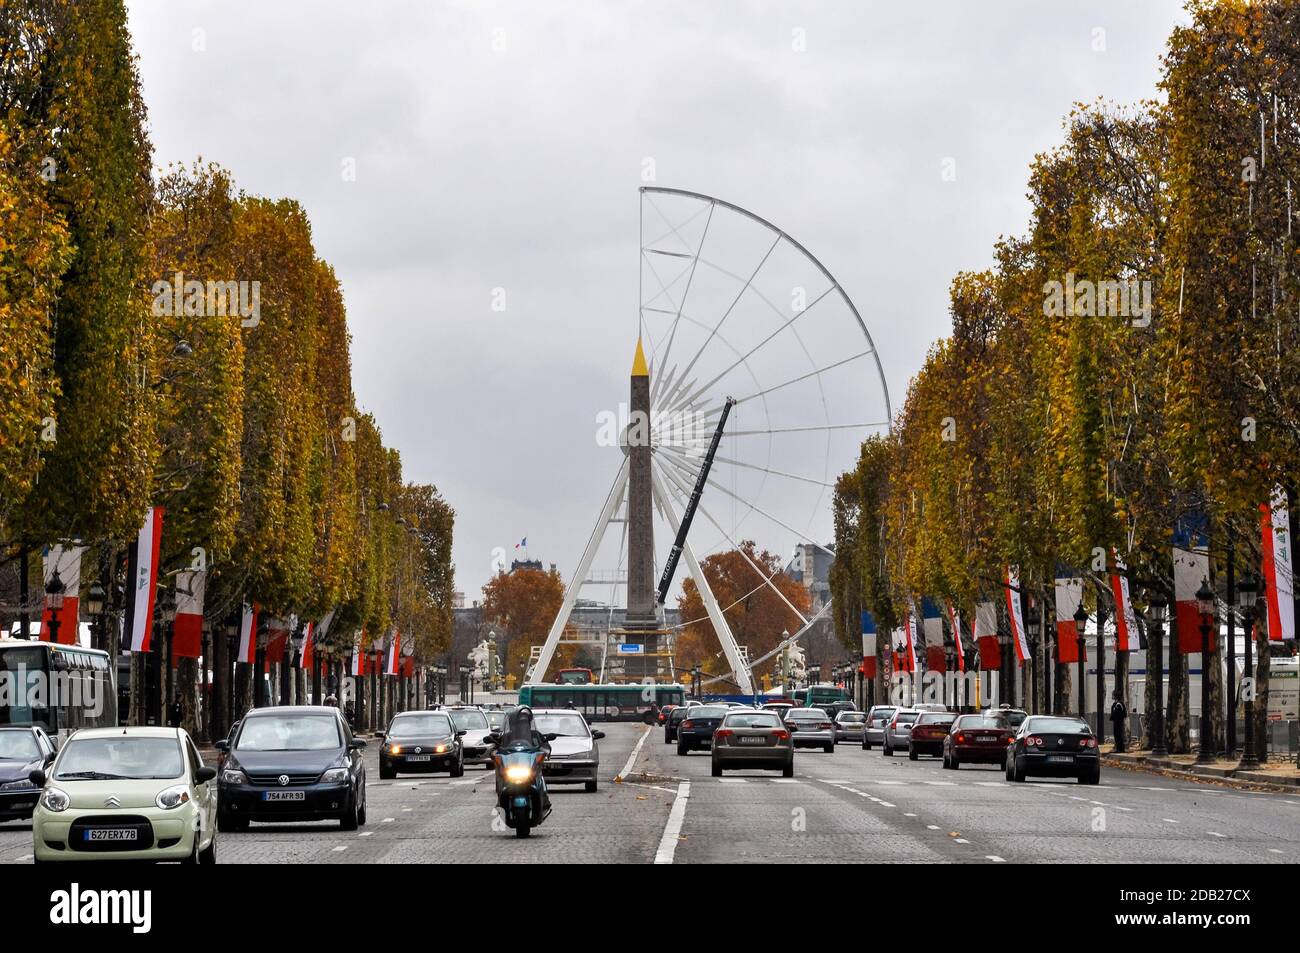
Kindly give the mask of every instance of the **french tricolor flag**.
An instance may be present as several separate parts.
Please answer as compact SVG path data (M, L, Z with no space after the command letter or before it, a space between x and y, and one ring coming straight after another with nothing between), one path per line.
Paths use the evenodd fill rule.
M862 662L860 672L867 678L875 678L877 663L877 627L872 613L864 610L861 614L862 638Z
M384 673L390 676L395 676L399 673L398 669L400 658L400 632L394 628L388 650L388 655L385 666Z
M46 585L50 582L56 571L65 588L62 606L58 613L58 640L60 644L77 644L79 631L79 596L82 556L87 547L54 545L45 552L43 563L43 574ZM42 612L39 638L43 641L51 641L53 610L47 605Z
M1012 638L1018 660L1022 665L1030 659L1030 652L1025 629L1021 602L1020 583L1018 576L1018 567L1006 566L1004 573L1004 589L1010 626L1012 631Z
M1116 652L1131 652L1137 648L1138 630L1129 592L1129 585L1127 577L1124 573L1126 566L1119 558L1116 552L1112 549L1113 570L1110 577L1111 591L1115 606L1116 644Z
M308 621L305 625L300 660L300 667L305 670L313 670L315 649L314 643L315 625Z
M975 638L979 653L979 666L982 671L999 670L1002 661L1001 650L998 640L996 604L992 601L984 601L977 604L975 620Z
M1261 505L1262 560L1268 621L1267 625L1270 642L1296 639L1293 564L1286 490L1280 486L1275 486L1270 504Z
M131 652L149 652L151 646L160 546L164 512L162 507L156 506L149 509L136 541L131 545L128 560L128 571L131 584L128 590L125 618L129 626L130 648Z
M1079 635L1074 615L1082 601L1082 579L1074 576L1057 576L1055 583L1055 601L1057 660L1062 663L1079 663ZM1086 661L1086 645L1083 660Z
M965 673L964 650L962 644L960 616L950 599L946 603L949 622L953 634L957 671Z
M1177 523L1173 536L1173 570L1179 652L1200 654L1202 648L1201 619L1196 594L1209 575L1207 520L1204 514L1190 514ZM1216 626L1211 625L1208 642L1211 653L1216 649Z
M197 658L201 655L203 619L207 571L180 571L176 577L176 614L173 626L172 645L172 663L174 667L178 658Z
M946 661L943 639L942 618L938 605L930 598L922 597L922 627L923 639L926 650L926 661L927 671L946 671Z
M238 655L236 661L251 664L256 663L256 650L259 607L257 603L244 603L241 617Z
M900 669L911 674L917 671L916 647L918 639L917 626L917 614L915 604L910 599L905 615L903 630L904 643L902 648Z

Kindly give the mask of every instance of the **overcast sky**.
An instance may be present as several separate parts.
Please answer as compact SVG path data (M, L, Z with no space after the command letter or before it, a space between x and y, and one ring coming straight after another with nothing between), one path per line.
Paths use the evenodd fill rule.
M956 271L987 267L996 238L1025 229L1027 167L1034 154L1056 144L1071 103L1101 97L1125 103L1155 96L1164 40L1185 14L1174 0L731 3L514 2L510 3L130 0L130 15L158 165L200 157L226 165L246 192L300 200L312 220L317 252L334 265L344 286L353 338L353 378L359 403L377 416L388 444L401 450L407 479L435 483L456 510L457 587L473 600L491 573L493 552L528 538L530 556L572 571L618 463L618 451L593 442L595 416L624 399L637 326L638 192L649 157L657 184L708 193L746 207L792 234L825 264L856 303L879 349L896 410L931 341L948 333L947 288ZM496 288L505 289L505 310L492 310ZM954 160L955 181L942 177L945 159Z

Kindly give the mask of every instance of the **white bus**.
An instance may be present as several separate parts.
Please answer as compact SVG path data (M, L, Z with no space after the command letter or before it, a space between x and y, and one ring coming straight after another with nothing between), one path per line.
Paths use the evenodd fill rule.
M85 647L19 639L0 639L0 726L39 725L51 736L63 739L81 727L115 727L118 723L115 673L106 652Z

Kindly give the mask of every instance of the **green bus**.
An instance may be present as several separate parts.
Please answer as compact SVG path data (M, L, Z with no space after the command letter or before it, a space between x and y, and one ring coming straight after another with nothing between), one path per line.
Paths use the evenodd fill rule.
M793 700L803 707L818 707L839 702L847 702L851 700L847 689L843 687L829 684L820 684L795 690L792 695Z
M525 685L520 688L518 703L534 708L571 708L583 714L588 721L643 721L653 706L682 705L686 699L686 689L680 683L659 684L597 684L567 685L547 684Z

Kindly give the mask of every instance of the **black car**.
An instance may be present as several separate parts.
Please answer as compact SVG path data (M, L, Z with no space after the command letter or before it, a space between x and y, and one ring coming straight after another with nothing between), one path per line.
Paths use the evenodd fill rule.
M431 772L448 771L451 777L461 777L464 773L463 747L460 739L465 735L465 730L458 731L447 713L439 711L411 711L397 714L391 721L387 731L379 735L383 740L379 756L380 779L394 779L399 772Z
M677 755L686 755L693 750L712 746L713 735L730 709L725 706L706 705L692 708L677 727Z
M679 726L694 709L685 707L675 707L669 714L664 724L664 743L671 744L677 740Z
M1027 776L1076 777L1082 784L1098 784L1100 779L1100 760L1096 738L1086 720L1067 716L1028 716L1017 730L1013 744L1008 747L1006 759L1006 777L1008 781L1023 782Z
M218 829L223 832L247 829L249 822L281 822L338 819L343 830L354 830L366 821L365 769L361 753L366 741L355 738L339 710L332 706L285 706L249 710L232 742L224 739L215 745L226 757L219 779Z
M41 791L28 777L32 771L45 769L54 761L56 745L40 726L0 728L0 821L31 818Z

